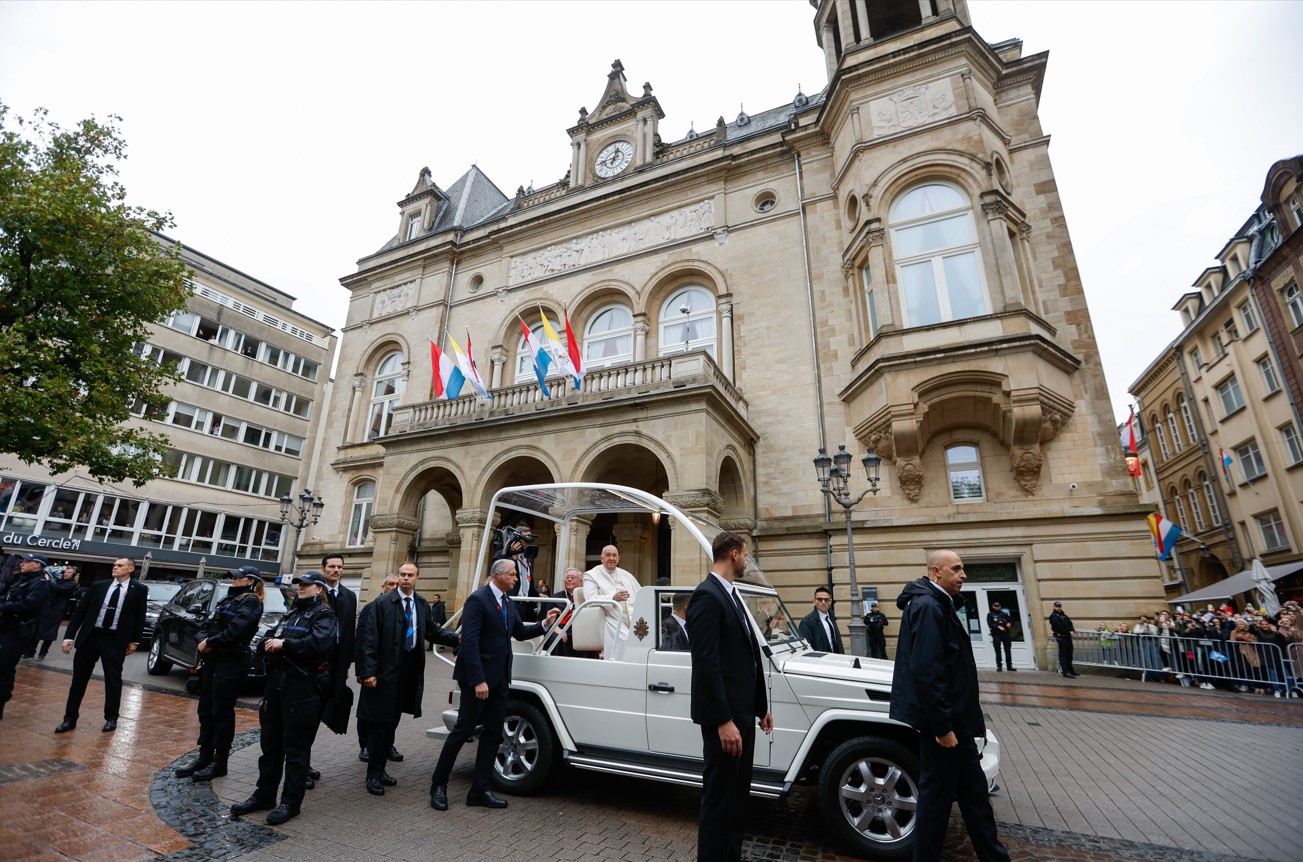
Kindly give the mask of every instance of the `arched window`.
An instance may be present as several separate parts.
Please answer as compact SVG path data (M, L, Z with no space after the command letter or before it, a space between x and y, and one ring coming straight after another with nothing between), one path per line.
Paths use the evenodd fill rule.
M967 502L984 500L984 486L981 469L980 453L977 446L970 444L958 444L946 448L945 453L952 498L955 502Z
M583 343L583 359L585 368L594 368L631 362L633 358L633 318L629 309L621 305L612 305L601 310L589 321L585 329Z
M388 433L392 420L393 410L398 406L404 387L403 371L404 355L400 352L394 352L385 356L377 368L372 388L371 405L367 430L367 440L373 440Z
M1176 519L1177 525L1185 529L1189 523L1187 519L1184 505L1180 494L1175 486L1169 488L1169 494L1174 503L1176 511Z
M1166 412L1166 420L1172 436L1172 440L1175 452L1178 453L1182 451L1183 444L1178 425L1175 416L1169 408Z
M1155 413L1150 418L1150 425L1158 442L1162 460L1166 461L1170 456L1170 454L1163 427Z
M1184 485L1187 498L1188 498L1192 515L1194 520L1194 527L1196 531L1201 532L1206 529L1202 506L1200 505L1196 491L1192 483L1187 479Z
M1223 521L1215 489L1206 474L1200 473L1198 479L1203 488L1205 497L1208 505L1212 525L1216 527L1222 525Z
M516 351L515 383L526 383L537 380L531 354L522 333L518 341ZM544 351L546 343L546 335L541 321L532 325L530 329L530 338L537 350ZM563 376L558 366L554 363L548 367L547 379L559 378Z
M914 188L897 199L890 210L891 240L906 326L912 327L984 315L989 309L971 203L959 189L951 185L935 183Z
M1193 444L1198 440L1192 412L1188 402L1184 396L1180 396L1178 400L1188 439Z
M692 286L677 291L663 304L660 315L659 336L659 355L664 356L694 350L706 350L713 359L716 355L716 330L715 300L713 294L700 287Z
M367 541L375 493L375 483L371 481L366 481L356 485L350 519L347 543L348 547L356 547L361 546Z

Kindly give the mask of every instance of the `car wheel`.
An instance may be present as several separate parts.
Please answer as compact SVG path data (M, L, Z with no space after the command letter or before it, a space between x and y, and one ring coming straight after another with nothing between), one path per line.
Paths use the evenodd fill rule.
M919 763L917 754L896 741L879 737L858 737L839 744L825 760L819 776L819 801L825 820L845 843L859 855L884 862L907 859L911 856L917 812Z
M155 637L151 640L147 660L147 674L152 675L166 675L173 668L173 663L163 657L161 632L157 632Z
M508 707L503 726L503 738L495 760L493 782L498 789L516 795L530 795L540 790L556 763L557 749L555 737L546 718L534 706L513 700Z

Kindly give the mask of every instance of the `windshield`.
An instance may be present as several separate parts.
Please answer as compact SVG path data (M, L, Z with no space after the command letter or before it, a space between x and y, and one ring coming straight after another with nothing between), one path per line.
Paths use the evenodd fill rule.
M748 591L746 583L740 583L738 593L744 605L755 621L757 626L764 636L767 644L772 647L795 645L801 643L797 627L782 601L776 594Z
M264 614L284 614L292 605L296 596L296 591L290 588L269 584L265 585L264 607ZM219 586L220 592L217 600L224 598L229 587L229 583L224 583Z
M165 604L182 589L182 584L167 582L153 582L145 581L148 593L148 601L154 603Z

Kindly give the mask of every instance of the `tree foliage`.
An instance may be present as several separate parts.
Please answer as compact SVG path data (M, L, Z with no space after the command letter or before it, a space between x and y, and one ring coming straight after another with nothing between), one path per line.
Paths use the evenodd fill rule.
M125 143L117 127L121 118L86 119L64 130L39 109L29 121L15 116L0 102L0 451L58 473L80 466L102 481L131 480L138 485L165 472L160 457L170 446L167 438L129 420L132 403L166 401L160 389L174 378L173 372L132 353L133 345L148 341L149 326L186 305L186 270L178 248L162 244L154 232L171 227L171 215L125 204L125 188L117 180L117 163L125 157Z

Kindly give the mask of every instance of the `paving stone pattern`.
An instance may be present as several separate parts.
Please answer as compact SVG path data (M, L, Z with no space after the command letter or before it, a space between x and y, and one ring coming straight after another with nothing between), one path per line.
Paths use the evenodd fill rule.
M512 798L506 813L464 806L474 747L464 749L449 788L451 809L441 814L428 809L428 782L440 746L423 735L447 703L447 666L431 661L426 683L426 716L402 721L396 743L407 759L389 766L399 783L380 798L365 794L355 735L321 730L312 759L324 776L306 798L301 815L278 828L266 827L260 813L234 821L227 807L251 794L256 776L256 713L238 710L239 748L231 757L231 775L207 785L175 779L171 769L192 750L196 727L193 699L130 686L125 690L122 722L116 734L99 733L102 688L93 683L83 709L82 726L70 734L54 735L69 681L65 674L24 666L0 731L0 860L137 860L299 862L320 860L636 862L694 858L699 793L691 789L574 770L562 771L544 795ZM1297 862L1303 761L1298 744L1303 704L1097 677L1068 681L1050 674L1022 672L1015 677L983 674L983 700L992 726L1004 745L1003 785L993 801L1002 834L1015 859L1033 862L1104 862L1131 858L1164 862ZM784 801L754 800L745 857L756 862L830 862L852 858L822 839L826 831L814 792L801 788ZM975 858L956 811L949 826L943 859L964 862Z

